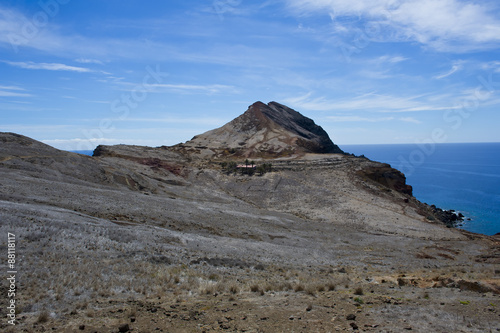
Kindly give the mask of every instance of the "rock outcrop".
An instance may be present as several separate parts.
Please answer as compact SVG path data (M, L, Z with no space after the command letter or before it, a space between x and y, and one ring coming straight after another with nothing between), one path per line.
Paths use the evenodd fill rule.
M250 106L246 112L223 126L196 136L191 140L178 146L187 148L210 149L226 155L232 155L250 157L275 157L297 155L308 153L344 153L341 149L333 143L326 132L312 120L302 115L298 112L279 103L271 102L267 104L256 102Z

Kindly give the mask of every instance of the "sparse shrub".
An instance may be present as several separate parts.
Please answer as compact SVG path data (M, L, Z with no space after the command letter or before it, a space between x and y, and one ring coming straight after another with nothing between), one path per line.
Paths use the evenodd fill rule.
M82 310L87 309L88 305L88 301L84 301L78 304L78 308Z
M206 286L202 292L208 295L210 294L214 294L216 291L215 286L212 284L210 284Z
M356 297L355 299L354 297L354 301L358 304L364 304L364 302L360 297Z
M194 276L189 276L186 283L184 283L183 288L184 289L188 290L188 291L197 289L199 286L200 282L198 278Z
M49 314L46 310L42 310L39 314L37 318L37 322L40 323L46 323L49 319Z
M254 266L254 269L257 270L261 270L261 271L265 270L265 266L262 264L258 264Z
M104 289L100 290L99 289L98 295L104 298L106 298L110 296L110 294L108 290Z
M239 289L237 285L235 284L231 284L229 287L229 291L233 294L235 294L239 292Z
M211 283L207 285L202 289L202 293L209 294L214 294L221 293L225 291L225 288L223 284L221 283L214 283L216 284Z
M266 283L263 289L265 292L269 292L275 290L274 286L275 287L272 283Z
M226 291L226 286L227 282L219 282L214 286L216 287L216 291L222 293Z
M296 292L300 292L305 290L304 285L300 283L296 285L295 284L294 291Z
M364 295L363 289L361 287L357 287L354 292L355 295Z
M280 290L293 290L293 286L292 283L287 281L287 282L280 283Z
M257 284L252 284L250 287L251 292L259 292L260 290L260 286Z
M306 294L310 295L315 296L317 289L317 287L315 285L311 284L309 285L305 288L305 290Z
M330 291L334 291L336 287L335 283L332 281L331 281L327 283L326 286L327 290Z

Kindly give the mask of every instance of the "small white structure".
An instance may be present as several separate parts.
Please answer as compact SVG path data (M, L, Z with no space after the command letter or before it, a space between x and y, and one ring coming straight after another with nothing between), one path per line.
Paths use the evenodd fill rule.
M256 167L256 165L237 165L237 168L240 169L255 169Z

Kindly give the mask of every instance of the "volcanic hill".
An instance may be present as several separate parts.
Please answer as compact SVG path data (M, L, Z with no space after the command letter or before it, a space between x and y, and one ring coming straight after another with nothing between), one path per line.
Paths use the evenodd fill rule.
M191 140L178 146L208 149L221 153L226 152L226 156L230 152L236 156L253 157L275 157L297 155L302 155L306 153L342 153L341 149L333 143L326 132L311 119L288 107L275 102L268 103L256 102L249 107L247 111L238 117L221 127L196 136Z
M403 174L389 165L343 153L314 122L282 104L257 102L239 117L225 125L177 146L156 148L127 145L98 146L93 157L62 151L15 133L0 133L0 234L0 249L7 258L7 233L16 235L16 326L8 325L6 310L9 303L7 284L0 288L1 332L216 332L326 332L347 331L384 332L500 332L499 239L446 227L432 208L414 198ZM260 168L254 172L236 166L250 156Z

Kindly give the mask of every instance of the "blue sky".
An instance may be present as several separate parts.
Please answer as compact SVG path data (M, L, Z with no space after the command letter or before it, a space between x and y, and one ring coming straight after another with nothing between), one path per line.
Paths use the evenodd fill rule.
M0 3L0 130L23 134L61 149L77 150L92 149L99 144L171 145L189 140L195 135L222 125L242 113L255 101L276 101L289 106L313 119L327 131L334 142L341 145L348 144L440 142L500 142L500 3L496 1L426 0L285 0L251 1L239 0L149 1L5 0Z

